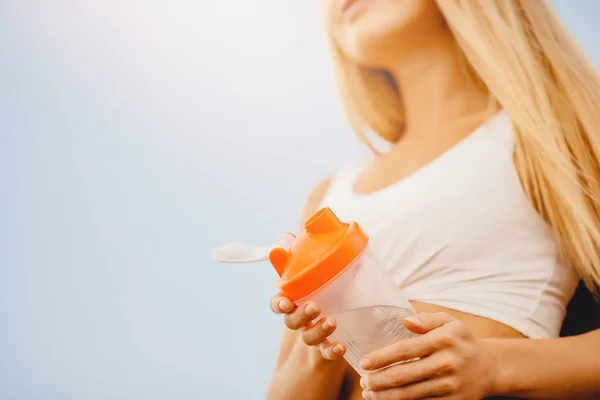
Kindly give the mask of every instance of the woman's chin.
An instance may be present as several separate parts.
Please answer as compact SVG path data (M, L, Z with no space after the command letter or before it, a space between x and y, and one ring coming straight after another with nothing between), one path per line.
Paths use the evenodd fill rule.
M371 30L367 31L355 30L347 30L343 38L338 42L342 51L347 58L358 65L371 68L384 68L389 64L390 58L393 54L393 43L384 35L380 35Z

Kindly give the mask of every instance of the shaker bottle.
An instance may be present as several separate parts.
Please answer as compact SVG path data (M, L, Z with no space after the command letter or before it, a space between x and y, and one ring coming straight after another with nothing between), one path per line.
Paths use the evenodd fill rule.
M394 282L386 269L382 267L368 245L369 238L356 222L344 223L328 208L323 208L313 215L304 225L304 231L296 236L290 234L269 252L268 258L280 277L277 284L283 296L300 306L309 301L319 304L322 310L321 315L334 317L338 327L328 339L344 343L347 349L344 358L360 374L364 373L359 365L364 355L398 341L416 335L404 327L403 318L416 314L411 305ZM243 262L239 260L230 262Z

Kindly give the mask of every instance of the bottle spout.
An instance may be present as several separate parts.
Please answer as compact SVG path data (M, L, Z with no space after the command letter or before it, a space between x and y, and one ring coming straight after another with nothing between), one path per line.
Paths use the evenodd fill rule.
M316 212L316 213L305 222L304 227L307 233L312 234L323 234L332 232L340 229L344 227L344 225L332 211L329 207L325 207Z
M231 243L220 246L213 250L213 257L215 261L222 263L252 263L270 260L270 253L275 249L282 249L287 252L289 249L295 237L292 233L287 233L279 236L277 242L272 244L259 246L254 246L242 243Z

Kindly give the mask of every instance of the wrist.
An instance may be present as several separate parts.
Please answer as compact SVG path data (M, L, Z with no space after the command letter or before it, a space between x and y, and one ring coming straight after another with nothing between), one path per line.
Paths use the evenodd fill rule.
M305 346L310 365L316 368L320 368L329 364L331 364L331 361L324 358L318 346L308 346L302 343L301 346Z
M295 344L295 348L293 354L296 354L300 358L302 364L306 364L309 369L314 370L330 369L340 365L339 369L345 367L345 360L342 358L338 360L329 360L323 357L318 346L309 346L304 343L300 337Z
M290 355L276 370L271 381L268 399L286 400L319 399L338 399L346 368L345 359L330 361L321 356L318 346L308 346L299 340L293 345Z
M505 341L501 339L483 339L482 342L489 361L488 366L489 374L490 378L487 390L486 396L495 396L508 395L511 390L510 382L512 373L510 364L506 362L506 354L508 350L505 345Z

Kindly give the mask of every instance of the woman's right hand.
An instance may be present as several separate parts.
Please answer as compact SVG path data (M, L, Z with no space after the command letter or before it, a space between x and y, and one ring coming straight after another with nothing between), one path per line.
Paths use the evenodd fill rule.
M320 316L321 309L319 305L313 302L308 302L298 307L288 299L279 295L275 295L271 300L270 304L272 311L278 314L284 314L284 320L285 324L290 330L301 331L301 336L304 343L309 346L314 346L318 347L322 356L328 360L336 360L342 358L346 350L345 346L339 342L331 342L326 338L336 330L336 322L332 317L328 316L320 318L317 322L313 323L316 318Z

